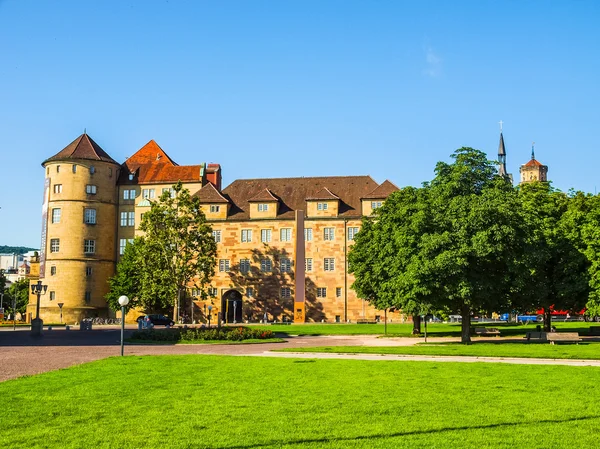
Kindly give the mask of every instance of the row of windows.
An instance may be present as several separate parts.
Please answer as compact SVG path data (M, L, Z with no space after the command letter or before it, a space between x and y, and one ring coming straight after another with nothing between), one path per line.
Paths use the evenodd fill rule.
M84 254L95 254L96 250L96 240L90 239L84 239L83 250ZM52 238L54 239L50 239L50 253L58 253L60 250L60 239L56 238Z
M85 267L85 273L86 277L87 277L91 276L93 271L92 267ZM53 276L57 274L57 267L55 266L51 266L50 269L50 275Z
M91 291L86 291L84 295L84 299L87 304L89 304L91 301ZM49 299L52 301L56 300L56 292L54 291L50 291L49 294Z
M84 208L83 221L86 224L96 224L96 209L88 208ZM51 223L55 224L56 223L60 223L62 213L61 208L53 208L51 214Z
M263 243L270 243L272 240L272 229L260 229L260 241ZM292 240L292 228L282 228L280 231L280 237L279 241L284 242ZM253 234L252 229L242 229L240 239L242 243L252 242ZM325 227L323 233L323 237L325 241L333 241L335 238L335 227ZM359 227L348 227L348 240L354 240L356 235L359 231ZM304 229L305 241L313 241L313 229L311 228ZM213 233L214 240L219 244L222 240L222 231L216 229Z
M72 172L73 173L77 173L78 166L74 163L71 168ZM95 167L93 165L88 168L90 174L94 174L96 171ZM56 173L60 173L61 169L61 165L56 165ZM113 173L113 169L109 166L109 177L112 177ZM50 167L47 167L47 174L50 174Z
M288 299L292 297L292 289L289 287L280 287L280 298L284 299ZM316 293L318 298L323 298L327 297L327 287L317 287ZM218 294L218 288L212 287L208 287L207 292L208 296L212 297L216 297ZM253 287L247 287L246 289L245 296L249 298L254 296L255 292ZM190 292L192 297L201 297L201 293L200 289L193 288ZM342 297L342 287L336 287L335 292L336 297Z
M85 190L86 194L93 195L97 194L97 186L88 184L87 186L86 184ZM53 189L54 194L58 194L62 193L63 189L63 188L62 184L54 184Z
M279 261L279 271L283 273L288 273L292 271L292 261L288 258L281 258ZM260 266L261 272L272 272L272 260L269 258L262 258L260 261ZM240 259L239 264L239 269L240 273L247 274L251 268L251 263L250 259ZM335 258L323 258L324 271L329 272L335 271ZM218 265L219 267L219 272L229 272L231 268L229 259L219 259ZM305 272L313 272L313 258L305 258ZM121 239L121 243L125 241L125 239ZM124 249L124 243L122 243L122 249Z
M141 195L143 199L154 199L156 196L156 188L146 188L141 190ZM123 200L134 200L136 197L136 189L125 189L121 192L123 192ZM161 193L170 192L171 199L175 197L175 190L172 188L162 188Z

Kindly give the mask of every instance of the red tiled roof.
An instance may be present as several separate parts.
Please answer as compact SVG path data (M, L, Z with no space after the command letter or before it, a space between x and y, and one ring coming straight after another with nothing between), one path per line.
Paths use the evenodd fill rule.
M307 197L306 200L339 200L340 198L336 195L331 192L326 186L312 196L311 197Z
M340 199L338 214L341 217L348 217L359 218L361 214L361 198L374 190L379 185L369 176L348 176L346 177L317 177L295 178L283 178L236 180L222 191L223 196L229 199L231 205L228 218L236 220L248 220L249 216L250 199L254 199L266 189L275 197L279 199L278 213L277 218L294 219L296 209L306 211L306 199L313 197L325 187L329 190L335 192Z
M218 191L213 184L208 183L202 187L195 195L200 199L201 203L228 203L229 201L222 195Z
M530 161L525 164L524 165L524 166L533 167L540 166L544 166L540 162L535 159L531 159Z
M268 188L265 188L252 197L247 200L249 202L263 202L261 201L267 202L278 201L278 199L272 194Z
M175 183L179 181L186 182L201 182L201 178L202 165L180 166L171 159L154 140L152 140L130 157L122 164L122 168L119 180L119 184L144 184ZM130 172L135 175L134 179L130 181L129 176Z
M370 193L362 197L362 199L384 199L388 197L392 193L399 190L399 188L391 182L389 180L385 180L382 184L377 187Z
M113 163L118 165L118 163L114 160L92 139L85 133L78 137L66 147L58 153L44 161L42 165L52 161L58 161L75 159L79 159L101 161Z

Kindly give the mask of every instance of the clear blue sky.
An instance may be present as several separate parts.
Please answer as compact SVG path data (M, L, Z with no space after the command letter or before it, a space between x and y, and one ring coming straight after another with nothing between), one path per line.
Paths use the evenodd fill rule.
M435 164L463 145L481 149L495 160L499 136L499 120L503 120L509 170L518 181L519 165L529 161L532 140L536 142L536 158L549 166L549 177L557 188L594 192L600 183L596 173L600 164L597 131L600 115L600 1L329 1L325 0L165 1L0 0L0 244L39 246L44 172L39 163L67 145L84 130L116 160L122 161L153 138L179 164L218 162L223 166L224 186L239 178L370 174L378 183L388 179L401 187L432 179Z

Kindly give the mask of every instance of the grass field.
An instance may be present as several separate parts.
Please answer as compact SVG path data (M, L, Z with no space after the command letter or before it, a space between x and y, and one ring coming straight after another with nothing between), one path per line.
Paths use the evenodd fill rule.
M503 342L493 343L481 342L468 345L458 343L436 344L419 344L412 346L375 347L367 346L339 346L296 348L281 349L277 351L290 352L340 353L353 354L395 354L418 355L447 356L503 357L541 358L558 359L600 359L600 343L564 344L551 345L547 343Z
M294 335L361 335L384 334L384 324L323 324L257 325L251 327L271 330L279 334ZM524 336L526 332L535 331L536 324L518 325L499 323L487 323L479 325L473 323L472 327L495 327L499 328L502 336ZM430 337L459 337L461 333L460 324L440 323L428 323L427 330ZM575 322L552 322L558 331L578 332L582 335L587 335L590 326L600 326L600 323L573 321ZM387 326L389 336L413 337L412 332L413 327L411 323L404 324L398 323L392 323Z
M600 369L588 367L532 366L481 364L272 359L247 357L205 356L157 356L113 358L41 375L0 383L0 395L3 399L0 421L0 447L13 448L283 448L549 448L598 447Z

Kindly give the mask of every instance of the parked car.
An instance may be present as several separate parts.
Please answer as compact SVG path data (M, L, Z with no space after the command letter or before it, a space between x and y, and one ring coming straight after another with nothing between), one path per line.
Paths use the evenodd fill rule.
M175 323L172 319L164 315L158 314L149 314L151 315L147 315L138 317L136 321L139 322L146 319L154 325L158 325L173 326Z

